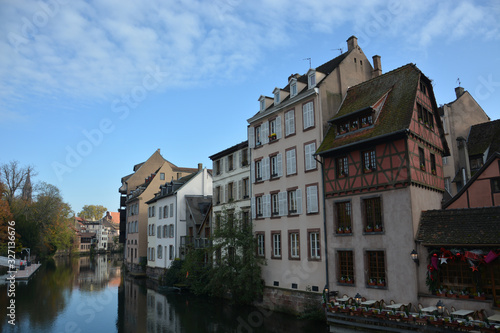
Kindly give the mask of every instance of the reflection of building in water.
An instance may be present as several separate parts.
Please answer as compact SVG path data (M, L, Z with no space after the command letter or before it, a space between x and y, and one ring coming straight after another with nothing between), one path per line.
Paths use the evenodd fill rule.
M78 272L76 284L80 287L81 290L99 290L104 288L117 278L119 279L121 273L120 262L112 263L112 255L98 255L92 258L90 257L80 257L78 260Z
M173 305L168 303L167 298L163 295L152 290L148 289L147 292L147 332L181 332L181 320L178 314L177 315Z
M124 303L125 307L124 312L124 326L123 332L143 332L146 325L147 310L146 307L146 297L144 297L144 287L134 283L134 280L124 279L123 283L124 291Z

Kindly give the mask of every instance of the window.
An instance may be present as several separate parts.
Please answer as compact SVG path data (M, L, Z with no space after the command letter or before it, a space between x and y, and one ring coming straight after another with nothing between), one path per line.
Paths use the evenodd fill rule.
M348 233L352 231L351 212L351 202L339 202L335 204L336 210L336 217L337 223L336 227L337 233L343 233L347 232Z
M258 217L262 217L263 213L262 196L258 196L255 198L256 216Z
M371 125L372 125L373 121L372 115L366 115L361 117L361 126L364 127Z
M216 160L214 164L214 167L216 175L220 175L222 171L221 168L221 160Z
M295 133L295 127L294 114L294 110L290 110L285 113L285 136L288 136Z
M362 154L364 171L366 172L370 172L374 170L376 170L376 158L375 151L374 149L372 150L364 151Z
M248 165L248 149L244 149L240 151L241 161L241 166L243 167Z
M158 245L157 250L157 257L158 259L162 259L162 246L160 245Z
M168 205L166 205L163 207L164 211L163 214L166 219L168 216Z
M287 150L286 153L287 173L287 175L292 175L297 173L296 166L296 152L294 147L293 149Z
M354 281L354 270L353 255L353 251L337 251L338 263L338 276L339 282L346 283L351 283L348 281Z
M346 176L349 174L348 161L347 155L336 159L337 177Z
M249 188L250 190L249 183L249 178L244 178L242 181L243 186L242 187L243 194L243 198L246 199L249 197Z
M448 163L448 157L442 157L442 161L443 165L447 165Z
M257 233L257 243L258 247L257 251L257 255L263 257L265 256L265 237L264 233Z
M165 173L160 173L160 180L165 180Z
M272 232L272 258L281 258L281 233L279 232Z
M262 179L262 160L259 160L255 162L255 180L257 181L261 181Z
M220 204L221 202L221 186L217 186L215 189L215 200L216 204Z
M167 238L168 236L168 229L167 225L164 225L163 228L163 238Z
M303 126L304 130L306 129L314 126L314 112L313 103L312 101L303 105Z
M430 156L431 172L431 173L435 175L436 173L436 162L435 155L431 153Z
M500 178L494 178L492 179L491 180L491 191L494 193L499 193L500 191Z
M172 223L169 227L170 231L170 233L169 237L172 238L174 237L174 226Z
M296 190L293 190L288 192L288 200L289 214L296 214L297 212L297 194Z
M262 127L259 126L255 127L255 146L258 146L262 144L261 137L261 128Z
M260 109L262 112L265 108L265 98L261 98L260 101Z
M295 97L293 96L297 95L297 86L296 82L293 82L291 85L291 97Z
M445 189L449 192L447 193L451 193L451 179L450 177L446 177L445 179L444 177L444 185Z
M471 158L470 161L470 167L473 171L474 170L481 168L483 165L483 159L482 157L479 157L475 158Z
M228 201L234 200L234 182L232 182L227 184L227 197Z
M157 238L161 238L162 234L162 231L161 226L158 226L157 229Z
M278 216L279 214L279 202L278 193L272 193L271 196L271 216Z
M173 217L174 210L173 207L173 203L171 203L170 206L170 217Z
M312 185L310 186L306 186L306 194L307 196L306 201L306 205L307 213L310 214L314 213L318 213L319 209L318 204L318 186L316 185Z
M419 165L421 170L424 171L425 171L426 167L425 166L425 153L423 148L419 147L418 149L419 153Z
M381 200L379 196L374 198L364 199L363 201L364 205L365 221L366 231L370 232L371 231L382 231L383 226L382 225L381 204Z
M289 231L289 258L292 259L299 259L300 257L300 248L299 235L299 231L297 230L292 230L294 231Z
M152 224L151 226L151 230L152 234L150 235L155 236L155 224Z
M316 152L315 142L311 143L304 146L305 168L306 171L316 169L317 167L316 161L313 154Z
M385 262L385 253L382 251L367 251L366 253L368 265L368 275L369 281L377 283L377 285L382 286L386 286Z
M269 121L269 141L271 142L277 139L277 118L276 118Z
M232 171L234 169L233 162L233 156L232 154L227 157L228 165L228 171Z
M158 211L159 219L162 219L163 215L162 212L163 214L163 207L159 207Z
M311 88L315 86L316 84L316 76L314 71L313 73L309 74L308 79L309 88Z
M423 122L424 118L423 117L423 109L422 105L421 105L417 103L417 112L418 120L421 122Z
M276 88L274 95L274 104L276 105L280 103L280 91L277 89Z
M173 260L174 258L174 247L173 245L169 245L169 260Z
M270 157L271 177L272 178L276 178L282 176L282 161L281 154L277 154L275 155Z
M318 260L321 258L320 249L320 238L319 230L310 230L309 232L308 230L309 251L309 259L312 260Z
M425 84L421 81L420 82L420 89L424 95L426 95L426 91L427 91Z

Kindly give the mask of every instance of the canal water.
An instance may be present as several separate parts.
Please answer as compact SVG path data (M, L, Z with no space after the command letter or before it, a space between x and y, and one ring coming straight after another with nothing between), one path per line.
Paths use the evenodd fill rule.
M328 332L324 322L300 320L292 316L268 311L248 306L235 306L223 300L184 294L160 292L148 286L146 279L136 280L123 275L121 255L98 255L93 258L85 257L71 259L67 258L52 260L44 264L28 283L16 282L15 296L9 297L4 277L2 277L0 287L0 313L3 317L0 332L33 332L62 333L93 332L180 332L184 333L223 332L247 333L252 332L276 332L291 333ZM15 325L9 324L8 307L13 298L15 302ZM350 330L338 328L337 332L355 332Z

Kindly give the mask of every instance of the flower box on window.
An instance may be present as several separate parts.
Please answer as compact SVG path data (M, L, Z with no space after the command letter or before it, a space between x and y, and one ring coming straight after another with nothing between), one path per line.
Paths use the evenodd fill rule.
M425 171L425 166L426 165L422 164L421 163L420 168L422 171Z
M385 280L383 279L379 279L377 282L377 286L383 287L387 284L385 284Z
M373 232L373 228L372 225L368 225L367 227L366 225L365 231L368 232Z
M343 231L345 235L346 234L350 234L352 231L350 227L345 227Z
M382 226L380 225L376 225L374 229L372 230L375 232L382 232Z
M277 137L276 133L273 133L268 136L268 137L270 141L273 141L277 139Z
M376 279L371 278L370 280L369 278L368 285L371 286L376 286L377 284L377 283Z
M430 171L433 173L431 174L436 175L436 170L434 169Z
M340 226L337 230L338 235L339 234L343 234L344 232L343 228L341 227Z

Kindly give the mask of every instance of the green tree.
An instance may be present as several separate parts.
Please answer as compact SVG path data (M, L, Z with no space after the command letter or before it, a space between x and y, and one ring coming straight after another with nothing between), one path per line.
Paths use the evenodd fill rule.
M104 214L107 210L107 208L101 205L84 205L82 209L78 214L78 216L88 220L96 221L102 218Z
M256 255L257 242L252 230L252 224L248 221L244 221L238 218L233 205L229 205L223 210L214 229L212 240L213 244L207 253L198 251L186 257L184 266L186 271L189 269L188 281L197 281L191 283L199 294L202 290L207 294L215 296L228 295L237 303L250 303L262 296L263 286L261 279L261 266L265 264L264 260ZM206 258L215 258L215 262L210 259L211 265L203 264Z

